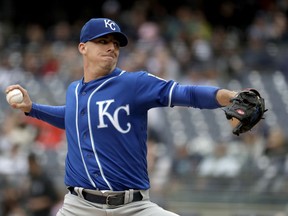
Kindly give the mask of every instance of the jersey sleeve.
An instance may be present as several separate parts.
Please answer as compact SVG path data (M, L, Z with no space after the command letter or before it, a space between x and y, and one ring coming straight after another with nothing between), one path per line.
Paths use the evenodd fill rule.
M220 87L213 86L197 85L182 85L172 80L167 81L151 74L143 72L138 78L138 82L136 82L137 88L136 86L137 91L136 100L144 107L148 108L168 106L172 107L175 106L184 106L197 108L204 109L213 109L221 107L216 99L216 95Z
M65 106L53 106L38 104L34 103L33 102L31 111L29 113L25 113L25 115L33 117L46 122L52 125L61 129L65 129Z
M135 84L135 89L137 90L133 93L136 93L135 98L137 104L144 109L148 109L156 107L163 107L170 106L171 104L171 99L173 88L173 87L176 83L173 81L168 81L151 74L146 72L141 72L143 73L138 74L137 80Z

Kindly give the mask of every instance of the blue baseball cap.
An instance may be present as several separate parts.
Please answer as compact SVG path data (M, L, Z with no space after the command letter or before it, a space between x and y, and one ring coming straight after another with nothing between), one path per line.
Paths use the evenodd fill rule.
M127 36L123 33L121 31L120 27L113 21L107 18L92 18L82 27L80 35L80 42L84 43L108 34L113 34L119 42L120 47L124 47L128 44L128 40Z

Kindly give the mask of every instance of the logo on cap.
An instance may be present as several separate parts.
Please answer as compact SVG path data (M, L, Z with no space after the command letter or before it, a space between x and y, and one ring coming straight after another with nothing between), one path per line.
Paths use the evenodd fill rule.
M116 30L115 25L116 27L116 23L110 20L106 19L104 19L105 27L107 28L109 26L111 30L115 31Z

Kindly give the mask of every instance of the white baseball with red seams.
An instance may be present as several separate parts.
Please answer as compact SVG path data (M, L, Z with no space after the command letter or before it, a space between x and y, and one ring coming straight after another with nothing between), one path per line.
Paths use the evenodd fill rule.
M14 89L10 91L6 94L6 99L9 104L16 103L21 103L23 100L23 93L18 89Z

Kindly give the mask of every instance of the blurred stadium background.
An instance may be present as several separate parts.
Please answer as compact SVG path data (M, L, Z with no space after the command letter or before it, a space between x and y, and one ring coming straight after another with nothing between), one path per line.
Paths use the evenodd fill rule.
M231 134L232 127L226 120L222 110L204 110L180 108L152 109L149 114L149 169L152 187L151 191L152 199L164 207L185 216L288 216L287 200L288 194L288 162L287 158L288 146L288 86L287 82L288 68L288 30L287 26L288 0L221 0L217 1L201 0L178 0L177 3L160 0L121 1L113 0L71 2L67 1L30 1L0 0L0 87L2 94L0 98L0 216L22 216L33 215L30 198L34 196L30 188L32 181L27 162L28 156L32 153L36 155L44 174L53 180L49 185L55 187L57 195L48 215L54 215L61 203L66 190L63 181L63 170L66 151L65 137L62 131L41 122L25 117L23 113L11 109L7 106L4 91L9 84L19 83L29 90L34 102L59 105L65 104L65 90L69 82L82 76L81 60L77 49L80 27L91 17L107 17L117 20L130 40L128 47L122 50L118 65L127 71L146 70L158 76L189 84L210 84L237 90L252 86L259 89L266 101L268 111L265 119L250 132L237 137ZM49 196L52 190L50 187L42 196Z

